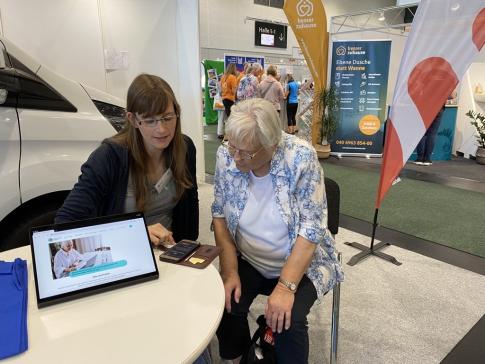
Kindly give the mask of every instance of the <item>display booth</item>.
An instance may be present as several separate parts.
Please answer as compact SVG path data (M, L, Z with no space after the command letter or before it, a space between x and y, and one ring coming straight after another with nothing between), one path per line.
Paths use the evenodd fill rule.
M331 20L329 50L333 44L352 41L369 42L387 40L391 42L390 60L389 65L387 94L383 96L387 105L391 102L401 59L415 10L413 6L393 7L365 12L334 16ZM482 50L478 60L468 70L467 74L457 87L458 97L456 104L446 106L438 133L432 159L437 160L450 160L452 155L457 154L468 158L475 155L476 150L475 131L468 118L465 114L470 110L483 113L485 108L485 79L481 79L485 73L485 55ZM348 104L349 95L341 94L342 105L346 114L350 114L354 121L352 126L346 125L347 131L339 136L339 141L346 140L351 143L358 139L365 141L370 138L359 126L359 122L373 113L379 120L374 123L378 126L372 128L376 134L383 133L386 117L379 112L368 112L372 109L371 102L377 97L368 95L356 94L360 88L356 86L357 90L353 89L351 111ZM355 151L347 152L339 149L335 154L340 156L345 155L380 156L380 153L370 152L363 148L355 148ZM332 87L342 74L336 67L329 67L328 79L332 79ZM350 69L347 73L351 75L363 72ZM331 56L333 61L338 56L335 48ZM416 160L415 151L409 160ZM354 58L349 62L355 62Z

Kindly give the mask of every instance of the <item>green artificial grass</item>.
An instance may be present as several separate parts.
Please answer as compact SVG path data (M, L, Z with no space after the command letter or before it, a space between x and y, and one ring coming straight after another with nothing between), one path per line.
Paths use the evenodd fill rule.
M379 211L378 221L380 225L477 255L485 257L485 225L484 221L485 205L485 198L484 194L411 179L402 178L402 181L391 188L385 198ZM341 213L371 222L374 216L376 192L379 179L379 174L358 169L349 168L326 163L322 163L325 175L337 181L341 189Z

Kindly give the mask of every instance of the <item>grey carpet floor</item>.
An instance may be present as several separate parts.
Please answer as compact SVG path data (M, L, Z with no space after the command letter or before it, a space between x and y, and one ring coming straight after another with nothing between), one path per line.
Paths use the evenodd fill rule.
M485 277L391 245L384 250L403 263L400 267L372 257L353 267L344 264L345 280L341 287L341 296L338 357L341 364L352 363L387 364L396 363L439 363L485 313ZM309 316L310 336L310 363L329 363L331 315L332 294L331 292L318 304L314 305ZM210 209L213 193L211 184L200 184L199 191L201 220L199 240L204 243L214 243L214 238L209 229L211 219ZM345 263L356 251L342 243L346 241L360 241L368 246L370 238L341 228L337 237L337 249L343 253ZM259 297L253 305L251 314L253 329L255 317L264 312L265 297ZM213 338L210 351L214 354L214 364L221 363L217 349L217 339Z

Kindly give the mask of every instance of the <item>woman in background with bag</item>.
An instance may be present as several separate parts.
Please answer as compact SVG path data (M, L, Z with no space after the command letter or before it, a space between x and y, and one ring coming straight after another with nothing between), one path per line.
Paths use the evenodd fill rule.
M276 111L280 114L281 105L279 104L283 101L285 97L283 88L280 82L276 79L277 75L277 71L275 66L270 65L266 71L267 77L260 83L258 87L260 96L265 99L272 103Z

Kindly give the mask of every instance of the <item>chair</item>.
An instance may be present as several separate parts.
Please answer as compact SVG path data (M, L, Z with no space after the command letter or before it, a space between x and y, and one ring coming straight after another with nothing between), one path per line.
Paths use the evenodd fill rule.
M324 181L326 193L327 201L327 206L328 220L327 224L330 231L334 236L338 233L339 223L340 194L340 189L338 184L333 180L329 178L325 177Z
M331 179L326 177L324 181L327 200L327 223L329 231L330 231L334 237L338 232L339 222L340 198L340 189L338 183ZM331 334L331 340L330 363L333 364L337 364L338 334L339 317L340 295L340 283L337 283L333 289L332 317ZM341 253L338 253L337 256L340 264L342 260Z

